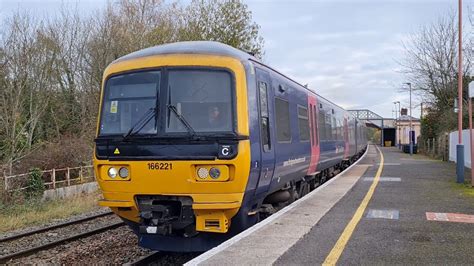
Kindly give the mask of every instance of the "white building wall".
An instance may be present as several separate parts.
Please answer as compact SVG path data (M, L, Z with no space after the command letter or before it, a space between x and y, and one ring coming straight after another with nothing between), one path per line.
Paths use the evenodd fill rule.
M471 168L470 158L470 148L471 150L469 131L468 129L462 131L462 135L464 147L464 163L465 167ZM449 134L449 160L455 162L456 162L456 147L458 143L458 131L454 131ZM473 133L474 135L474 130Z
M400 144L409 144L409 129L410 131L409 123L405 122L400 122L398 126L395 128L397 128L396 135L396 141L397 145L400 138ZM416 142L420 133L421 127L420 129L420 124L419 122L415 122L412 124L412 128L415 132L415 142Z

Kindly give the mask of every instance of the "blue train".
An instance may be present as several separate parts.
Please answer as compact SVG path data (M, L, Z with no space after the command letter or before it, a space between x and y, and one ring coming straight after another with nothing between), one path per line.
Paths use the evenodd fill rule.
M154 250L187 252L208 250L304 195L349 165L361 155L367 146L366 126L345 110L268 66L249 54L218 42L182 42L147 48L122 57L111 63L104 72L94 158L94 166L104 198L99 204L109 207L126 222L138 236L140 245Z

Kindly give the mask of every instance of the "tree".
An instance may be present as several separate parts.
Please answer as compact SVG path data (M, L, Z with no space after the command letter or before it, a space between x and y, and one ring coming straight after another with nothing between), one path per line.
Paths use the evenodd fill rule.
M89 158L92 151L103 73L106 67L114 60L126 54L143 48L172 42L188 40L210 40L223 42L240 49L263 55L263 39L259 34L259 27L252 19L251 13L247 6L240 1L195 0L186 5L160 0L120 0L108 3L105 9L97 12L90 16L83 16L77 8L62 7L61 11L55 16L35 17L25 12L16 12L2 22L0 41L0 125L0 161L5 174L12 174L15 170L23 172L33 167L46 165L50 167L62 166L66 163L82 163L83 158ZM41 148L41 152L32 152ZM71 156L72 148L76 152Z
M263 38L259 34L260 25L252 21L252 13L245 4L238 0L231 0L225 1L211 0L207 1L201 0L193 0L185 10L181 20L182 24L179 33L179 40L185 41L198 40L208 40L221 42L237 48L254 54L258 56L263 56L263 47L264 43Z
M17 13L7 22L7 30L1 44L2 56L1 62L2 68L1 74L0 101L0 137L2 159L6 162L8 172L11 173L13 164L24 156L31 149L36 139L38 123L47 106L48 100L47 93L49 80L48 69L49 58L45 52L45 47L37 40L37 33L43 27L34 18L26 14L21 15Z
M437 22L424 27L417 33L413 35L408 42L404 44L405 50L406 60L401 64L405 73L413 86L413 91L420 96L425 104L429 105L432 115L421 121L427 123L437 123L436 132L433 132L433 128L426 126L422 126L422 136L431 135L435 135L455 128L457 122L456 118L453 114L454 104L454 99L457 98L457 83L458 79L457 72L457 46L458 48L457 38L458 34L455 14L448 16L439 18ZM469 42L464 42L463 83L463 105L467 105L467 85L470 80L469 73L472 61L472 50ZM423 129L431 128L429 133Z

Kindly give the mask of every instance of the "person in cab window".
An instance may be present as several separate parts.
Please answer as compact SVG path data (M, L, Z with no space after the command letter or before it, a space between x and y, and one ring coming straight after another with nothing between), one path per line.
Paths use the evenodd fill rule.
M212 129L220 128L225 127L226 123L226 122L218 106L211 106L209 109L209 121L208 119L209 127Z

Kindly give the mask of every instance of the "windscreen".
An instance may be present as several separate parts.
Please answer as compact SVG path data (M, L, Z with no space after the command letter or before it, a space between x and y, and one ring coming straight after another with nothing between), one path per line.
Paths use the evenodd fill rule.
M168 107L165 130L167 134L174 132L188 132L189 130L185 124L187 122L195 132L227 132L232 131L233 127L232 108L232 80L231 75L227 71L209 70L170 70L168 78L168 87L167 100L168 106L175 108L176 113ZM178 116L182 116L181 120Z
M135 124L146 123L137 134L157 134L157 120L154 116L154 111L157 105L156 103L160 85L160 71L145 71L136 73L124 74L113 77L108 80L104 91L104 97L102 107L100 127L100 135L126 134Z

